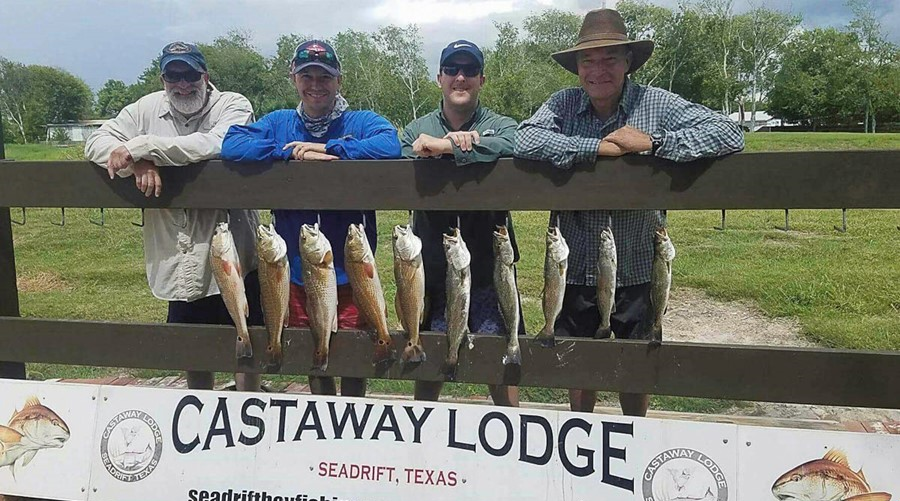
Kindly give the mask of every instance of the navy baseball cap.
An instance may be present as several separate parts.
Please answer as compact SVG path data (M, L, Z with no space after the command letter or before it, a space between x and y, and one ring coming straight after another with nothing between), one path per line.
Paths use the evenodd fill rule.
M291 63L291 73L295 74L310 66L318 66L322 68L332 75L336 77L341 75L341 68L339 60L335 51L329 44L323 41L314 39L301 43L295 50L294 57Z
M471 55L476 61L479 66L483 68L484 64L484 57L482 51L473 43L466 40L458 40L453 42L452 42L446 47L442 51L440 59L440 65L445 66L447 59L456 54L463 53Z
M181 61L187 64L197 71L203 72L207 72L207 66L205 58L196 45L183 42L172 42L163 48L160 60L160 70L165 72L165 68L170 62L177 61Z

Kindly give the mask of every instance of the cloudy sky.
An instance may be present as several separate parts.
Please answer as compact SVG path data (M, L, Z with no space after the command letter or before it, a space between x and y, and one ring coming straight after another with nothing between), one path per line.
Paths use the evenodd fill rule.
M425 42L425 52L430 68L435 69L440 49L453 39L464 38L489 46L495 39L494 21L520 24L524 18L552 6L579 13L602 6L614 8L616 0L339 0L0 0L0 56L27 64L39 64L60 67L82 78L96 91L108 79L119 79L131 84L166 43L175 40L208 42L233 29L249 30L257 48L267 56L275 52L275 42L280 34L301 33L327 38L347 29L371 31L388 24L404 25L413 23L419 26ZM852 17L843 0L734 0L735 12L747 11L751 4L800 13L805 27L845 26ZM870 0L890 40L900 43L900 0ZM658 5L675 6L678 0L650 0Z

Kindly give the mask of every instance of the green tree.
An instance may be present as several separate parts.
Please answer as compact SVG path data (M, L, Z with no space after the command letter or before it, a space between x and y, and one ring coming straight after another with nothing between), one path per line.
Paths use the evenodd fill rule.
M229 32L224 36L216 38L211 45L198 44L198 48L202 51L206 59L211 82L221 91L230 91L240 93L250 101L256 111L261 110L268 97L272 87L269 68L266 58L253 46L251 34L244 31L234 30Z
M26 66L0 58L0 102L3 108L4 114L17 130L17 139L23 142L38 141L46 136L45 124L82 119L90 116L93 103L93 95L89 87L79 78L61 69L35 65Z
M28 143L28 137L25 131L26 124L25 119L28 109L29 77L28 71L25 65L0 57L0 107L7 122L12 127L5 127L6 133L14 136L17 141Z
M781 67L775 76L772 90L769 96L769 106L773 113L789 120L803 121L813 126L853 119L856 109L859 85L861 53L856 35L831 28L823 29L819 28L802 33L785 46Z
M848 0L847 4L855 16L846 28L858 38L861 51L860 65L861 69L858 105L862 110L865 132L875 132L877 114L890 114L895 108L900 96L891 90L890 76L896 75L895 69L898 61L897 54L897 46L887 41L882 29L881 24L874 12L870 0Z
M104 85L97 94L97 101L95 111L97 116L103 118L108 118L116 116L121 110L131 102L128 86L123 81L110 79Z
M757 105L761 96L767 95L771 88L774 71L786 42L791 35L799 26L801 20L800 16L792 15L760 7L756 7L748 13L737 17L740 46L745 55L744 62L744 73L749 81L749 98L751 102L751 132L755 130Z

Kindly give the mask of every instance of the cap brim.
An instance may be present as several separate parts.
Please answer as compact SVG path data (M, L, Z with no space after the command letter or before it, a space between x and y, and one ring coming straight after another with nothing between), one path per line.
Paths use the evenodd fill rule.
M197 62L195 58L185 55L171 55L166 58L162 60L160 65L163 72L168 64L174 61L181 61L187 64L197 71L205 72L207 70Z
M341 71L337 69L323 63L316 61L305 63L295 68L292 72L292 74L296 74L306 68L313 66L317 66L322 68L330 74L336 77L341 75Z
M576 55L578 51L595 48L626 45L631 46L632 54L632 61L627 73L630 74L636 71L648 60L652 53L655 45L652 40L626 41L597 40L583 43L572 48L554 53L551 55L554 60L564 68L572 73L577 74L577 64Z
M483 62L473 51L466 48L460 48L451 52L441 59L440 63L441 67L446 65L446 61L455 55L460 54L464 54L469 56L473 59L479 64L483 66Z

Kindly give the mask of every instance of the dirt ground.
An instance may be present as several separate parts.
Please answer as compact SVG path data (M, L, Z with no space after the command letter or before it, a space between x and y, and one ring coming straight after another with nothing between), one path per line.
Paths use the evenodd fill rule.
M672 341L751 345L810 347L817 346L801 336L799 324L793 320L767 317L755 306L746 302L725 302L712 299L701 290L680 288L673 291L668 311L664 319L664 338ZM889 410L843 407L755 402L745 406L732 408L728 414L801 419L844 421L872 421L889 420L900 421L900 410Z

